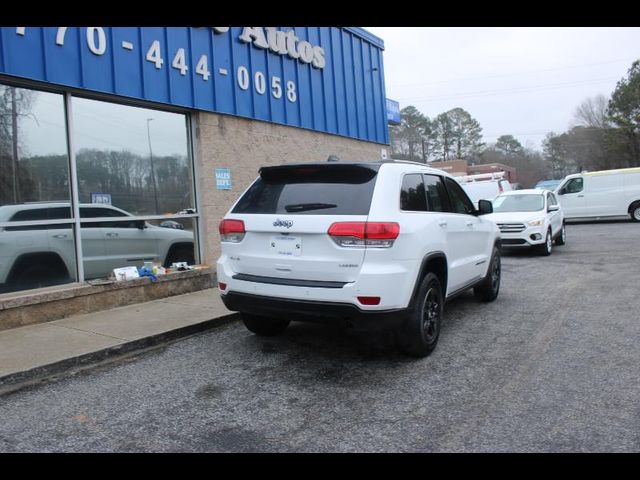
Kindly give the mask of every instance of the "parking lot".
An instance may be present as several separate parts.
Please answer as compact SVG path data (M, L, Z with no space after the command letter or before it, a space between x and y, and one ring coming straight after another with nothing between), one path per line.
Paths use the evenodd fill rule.
M418 360L401 355L386 335L363 334L310 324L294 324L280 337L264 339L250 334L239 322L186 339L129 360L94 369L57 382L9 394L0 399L0 451L296 451L300 452L385 451L415 452L434 451L636 451L640 450L640 299L639 223L621 222L568 224L567 245L555 248L551 257L538 257L526 251L504 252L502 287L497 301L487 304L477 303L470 293L447 304L439 345L431 356Z

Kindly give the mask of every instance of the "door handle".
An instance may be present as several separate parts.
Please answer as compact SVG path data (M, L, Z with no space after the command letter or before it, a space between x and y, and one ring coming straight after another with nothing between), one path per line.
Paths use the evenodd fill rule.
M110 237L118 237L119 235L118 233L110 232L105 234L107 235L105 236Z
M65 234L56 234L58 235L53 235L53 238L60 239L67 238L67 235Z
M439 220L438 223L438 225L442 227L446 227L447 225L447 221L441 220Z
M473 227L474 225L475 224L471 221L467 221L466 224L467 227Z
M579 194L579 195L576 196L579 197L581 198L585 196L583 194Z

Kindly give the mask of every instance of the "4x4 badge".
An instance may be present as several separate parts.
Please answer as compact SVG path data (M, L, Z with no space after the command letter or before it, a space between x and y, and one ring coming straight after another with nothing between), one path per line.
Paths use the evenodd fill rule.
M283 227L290 228L293 226L293 222L289 220L284 221L280 219L277 219L273 224L274 227Z

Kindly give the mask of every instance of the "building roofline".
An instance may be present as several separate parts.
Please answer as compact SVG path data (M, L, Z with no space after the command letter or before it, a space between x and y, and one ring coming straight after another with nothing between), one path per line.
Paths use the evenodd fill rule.
M382 39L371 33L363 28L359 27L344 27L342 28L363 39L384 51L385 48L384 43Z

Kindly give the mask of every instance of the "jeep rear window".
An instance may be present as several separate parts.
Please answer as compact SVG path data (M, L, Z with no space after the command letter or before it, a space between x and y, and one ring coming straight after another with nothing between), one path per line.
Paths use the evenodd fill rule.
M231 213L279 214L298 215L368 215L377 173L376 167L353 165L301 165L289 166L269 167L261 169L260 176L241 198Z

